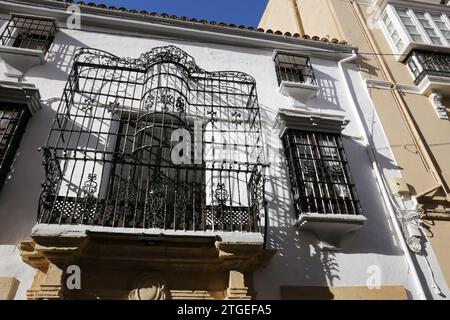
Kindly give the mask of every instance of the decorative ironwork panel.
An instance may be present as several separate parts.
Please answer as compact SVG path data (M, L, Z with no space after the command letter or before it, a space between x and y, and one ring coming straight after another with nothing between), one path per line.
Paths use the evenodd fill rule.
M44 52L44 54L48 51L53 41L57 31L57 27L54 20L31 16L30 17L19 15L13 15L7 24L0 38L1 40L1 45L9 46L27 49L40 50Z
M416 78L414 83L418 86L427 75L447 77L450 77L450 54L444 53L432 52L417 50L412 50L406 61L407 64Z
M264 217L264 166L260 116L255 80L247 74L236 72L207 72L199 67L191 56L174 46L153 48L138 59L120 58L100 50L82 49L78 51L45 149L46 178L44 182L39 216L42 223L81 224L131 228L201 231L236 231L261 232Z
M361 214L359 202L351 177L342 142L340 136L335 134L307 132L295 130L287 130L282 139L288 163L289 174L297 215L311 213L336 214Z

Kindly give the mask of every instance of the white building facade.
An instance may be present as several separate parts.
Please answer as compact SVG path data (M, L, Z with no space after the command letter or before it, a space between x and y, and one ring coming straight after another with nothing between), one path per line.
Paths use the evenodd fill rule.
M407 244L414 246L414 230L403 230L396 216L387 180L399 176L390 149L355 61L356 49L348 44L276 34L239 27L90 6L71 7L62 1L0 1L2 39L0 92L2 137L0 209L0 276L11 299L89 298L138 299L189 298L213 299L390 298L432 298L430 276L417 269ZM82 276L72 289L66 281L74 270ZM184 149L176 149L182 140Z

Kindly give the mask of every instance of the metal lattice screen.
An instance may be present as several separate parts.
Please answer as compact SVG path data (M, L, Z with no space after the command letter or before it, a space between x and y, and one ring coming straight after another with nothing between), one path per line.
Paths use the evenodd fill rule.
M264 214L264 167L260 117L254 78L239 72L207 72L197 66L193 58L174 46L156 48L136 59L123 59L98 50L82 49L78 52L44 151L46 174L41 197L40 223L81 224L133 228L150 228L199 231L211 230L259 232Z
M47 18L34 16L28 16L13 14L11 18L8 22L0 37L1 45L9 46L26 49L39 50L43 51L45 55L49 49L58 30L55 20Z
M345 154L342 140L340 135L336 134L303 131L288 129L283 137L283 144L288 162L289 173L297 216L310 213L333 214L345 214L358 215L362 213L357 195Z

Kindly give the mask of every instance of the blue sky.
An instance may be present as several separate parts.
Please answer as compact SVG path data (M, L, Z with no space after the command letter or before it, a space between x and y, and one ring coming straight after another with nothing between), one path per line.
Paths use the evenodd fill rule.
M160 13L165 13L192 18L211 20L218 22L234 23L238 25L242 24L248 26L257 26L266 6L268 0L139 0L95 0L94 2L99 4L102 3L109 6L112 5L118 7L122 6L131 9L154 11Z

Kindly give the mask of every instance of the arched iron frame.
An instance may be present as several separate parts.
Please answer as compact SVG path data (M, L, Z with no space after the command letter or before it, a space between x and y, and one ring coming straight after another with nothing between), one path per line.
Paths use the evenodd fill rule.
M64 90L61 102L44 148L45 179L42 185L39 210L39 223L76 224L112 227L192 231L229 231L262 232L265 224L264 175L265 162L261 132L260 112L254 78L242 72L208 72L199 67L191 56L174 45L155 48L136 59L118 57L100 50L84 48L76 52L73 66ZM190 163L174 164L169 155L176 142L171 140L173 130L182 129L192 138L190 153L198 142L201 147L201 159ZM199 127L202 133L196 133Z

